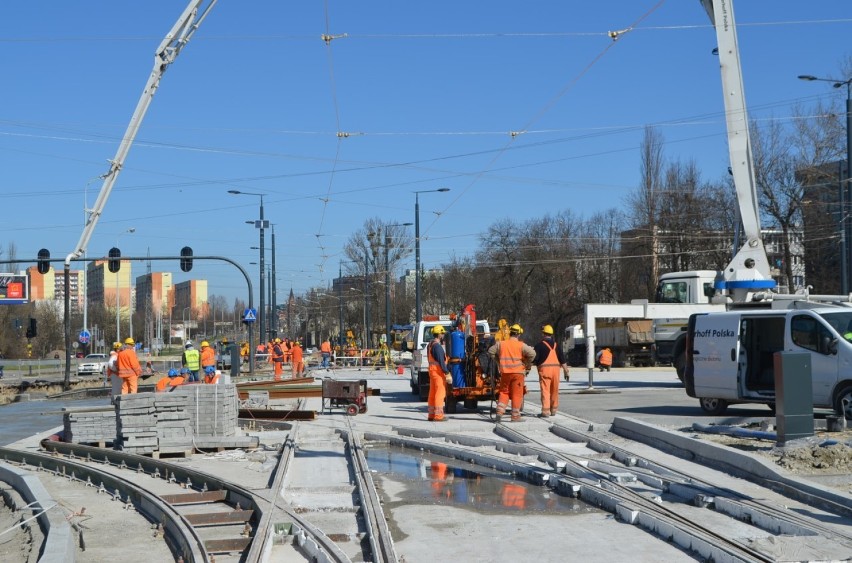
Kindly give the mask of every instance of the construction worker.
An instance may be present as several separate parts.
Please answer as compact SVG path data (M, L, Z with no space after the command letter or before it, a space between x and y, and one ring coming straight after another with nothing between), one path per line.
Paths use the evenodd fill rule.
M216 365L216 353L213 347L210 346L208 341L201 341L200 362L201 370L205 372L207 367L212 367L215 371Z
M518 339L522 331L521 325L515 324L508 328L510 339L496 342L488 351L490 356L497 359L500 372L500 379L498 401L496 408L496 421L500 423L511 400L511 422L518 422L522 421L520 411L524 393L524 377L536 355L535 350Z
M189 370L190 373L189 382L199 382L199 372L201 365L201 356L199 351L195 349L191 341L187 341L185 345L185 350L182 356L182 366Z
M542 330L542 340L533 347L536 353L533 363L537 368L540 383L542 410L540 417L544 418L557 414L559 399L559 392L560 370L564 373L567 382L569 375L569 367L560 348L555 342L553 329L551 325L543 325Z
M203 382L206 384L218 384L220 376L215 367L216 366L208 366L204 368L204 378Z
M118 374L122 381L122 385L121 394L132 394L137 393L138 385L138 377L142 374L142 370L135 352L135 342L133 338L128 338L124 340L124 345L118 352L116 361L118 370Z
M122 343L114 341L106 367L106 371L107 377L110 381L111 385L111 403L114 403L114 398L122 393L122 380L119 376L117 362L118 353L122 347Z
M320 348L321 356L321 363L320 367L326 369L330 368L331 349L331 345L328 339L325 339L321 344Z
M299 341L297 340L293 342L293 346L291 351L292 357L292 377L295 378L304 374L305 368L303 358L303 351Z
M277 382L282 379L284 357L284 353L281 338L276 338L272 348L272 353L271 357L274 367L274 378Z
M248 360L250 349L248 341L243 341L240 346L240 351L241 361L245 362Z
M444 405L446 397L446 384L453 382L446 361L446 353L442 344L446 330L442 325L436 325L432 330L433 340L428 344L427 349L429 376L428 421L440 422L444 421Z
M607 347L605 347L596 354L596 358L598 362L599 366L600 372L606 371L609 372L612 365L613 357L611 350Z
M165 377L161 378L155 385L155 392L163 392L168 388L172 388L181 385L185 382L185 378L179 374L178 370L172 368Z

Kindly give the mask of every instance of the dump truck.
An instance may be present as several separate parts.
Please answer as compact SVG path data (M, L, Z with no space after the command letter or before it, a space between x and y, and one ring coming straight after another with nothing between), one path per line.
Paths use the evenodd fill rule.
M613 352L613 367L646 366L655 366L653 320L629 320L622 321L598 322L596 326L596 335L595 344L597 349L607 347ZM587 355L587 346L582 325L571 325L566 328L562 344L564 353L569 364L574 367L585 366Z

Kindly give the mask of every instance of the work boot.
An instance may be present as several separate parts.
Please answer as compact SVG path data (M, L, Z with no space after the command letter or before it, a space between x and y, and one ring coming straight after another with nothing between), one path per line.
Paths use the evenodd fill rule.
M495 421L498 423L500 423L502 419L502 414L496 414L495 417Z
M543 410L539 415L540 418L547 418L551 416L549 411Z

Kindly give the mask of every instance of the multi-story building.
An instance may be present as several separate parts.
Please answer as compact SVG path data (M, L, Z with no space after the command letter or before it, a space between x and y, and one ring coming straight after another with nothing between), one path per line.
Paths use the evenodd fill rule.
M155 316L159 313L165 313L167 317L169 312L175 307L172 276L171 272L152 272L136 278L136 289L135 312L139 315L145 315L150 301L151 314Z
M115 273L109 272L107 261L99 260L87 263L87 298L90 303L100 303L106 307L119 310L119 314L123 317L128 317L132 308L132 270L131 261L121 259L119 271Z
M35 265L26 270L30 286L29 296L32 303L44 300L56 300L64 303L65 293L65 271L52 268L45 274L40 274ZM86 274L81 270L69 270L69 277L69 298L71 311L76 313L82 311L84 298Z
M172 315L172 319L181 319L185 318L195 320L206 317L209 313L208 294L208 287L207 280L188 280L174 285Z

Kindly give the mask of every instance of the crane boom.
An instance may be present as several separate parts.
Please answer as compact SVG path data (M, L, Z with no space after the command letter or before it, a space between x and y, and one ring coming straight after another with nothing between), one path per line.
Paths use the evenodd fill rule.
M738 204L746 241L722 273L722 279L716 281L716 289L726 291L729 298L735 302L749 301L755 291L774 288L776 284L771 278L769 264L762 239L751 143L732 0L700 0L715 27L724 98L728 142L731 167Z
M109 170L102 176L104 181L96 201L88 216L80 239L74 249L66 258L66 265L70 264L70 259L80 257L86 250L91 237L103 211L110 194L153 98L159 86L160 81L166 70L174 61L218 0L191 0L187 6L159 46L155 54L153 68L114 158L110 162ZM205 1L209 2L199 15L200 7Z

